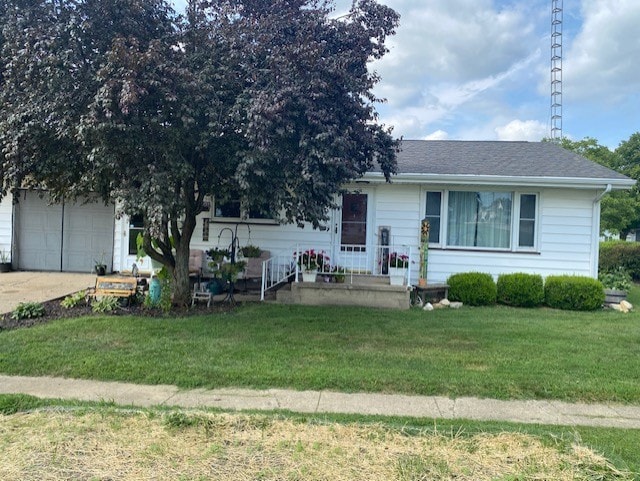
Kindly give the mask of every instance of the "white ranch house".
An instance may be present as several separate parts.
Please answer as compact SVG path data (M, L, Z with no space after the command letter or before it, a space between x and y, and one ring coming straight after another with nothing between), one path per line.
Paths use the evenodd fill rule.
M420 228L423 219L429 219L430 225L427 281L432 283L443 282L453 273L475 271L497 274L514 272L538 273L544 276L563 273L597 277L600 201L608 191L633 187L635 181L548 142L434 141L403 141L398 158L398 172L388 184L381 172L371 171L349 186L349 193L336 201L340 208L330 212L330 219L321 230L280 224L271 219L255 218L239 210L239 203L221 204L212 199L210 209L199 216L191 248L204 250L228 245L231 240L228 228L237 229L240 245L253 244L286 261L274 261L270 269L275 272L277 263L291 265L295 251L313 248L327 252L331 263L382 276L380 248L411 253L410 282L416 285L419 276ZM136 218L115 218L113 205L87 204L49 205L34 192L23 191L18 199L5 198L0 205L0 249L10 254L14 269L91 272L95 261L103 257L110 271L128 272L135 261L135 239L141 225Z

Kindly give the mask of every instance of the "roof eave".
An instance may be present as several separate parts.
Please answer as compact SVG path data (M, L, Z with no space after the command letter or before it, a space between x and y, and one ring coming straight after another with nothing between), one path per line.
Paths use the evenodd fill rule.
M392 183L405 184L434 184L512 186L533 187L563 187L585 189L596 189L605 188L608 184L615 190L631 189L636 183L635 179L601 178L559 177L511 176L478 175L462 174L415 174L401 173L391 176ZM384 182L385 178L382 173L370 172L364 175L362 180L373 182Z

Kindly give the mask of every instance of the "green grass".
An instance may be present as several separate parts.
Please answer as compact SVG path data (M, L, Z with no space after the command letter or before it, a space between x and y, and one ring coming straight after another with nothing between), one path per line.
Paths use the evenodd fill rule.
M248 305L231 312L177 319L112 316L67 319L27 329L0 332L0 373L22 375L46 375L208 388L230 386L261 388L325 389L343 391L393 392L431 395L488 397L502 399L516 398L559 399L571 401L613 401L640 404L640 315L601 311L591 313L498 307L439 310L435 312L379 310L357 308ZM640 301L640 288L631 293L631 302Z
M267 416L274 419L290 418L299 423L381 424L390 428L400 430L408 436L436 432L452 437L473 436L479 433L497 434L503 432L513 432L532 435L540 439L546 444L561 449L566 449L574 443L586 446L601 454L620 470L635 473L635 479L640 480L640 429L595 428L578 426L574 427L522 424L494 421L490 422L420 418L329 414L302 414L282 412L258 412L259 417ZM71 409L80 413L95 411L102 412L106 418L121 408L111 404L88 402L76 402L48 399L41 399L24 395L0 395L0 416L32 411L38 409ZM177 410L170 408L141 409L152 417L168 413L179 415L179 419L189 421L189 410ZM207 409L212 412L224 412L217 409Z

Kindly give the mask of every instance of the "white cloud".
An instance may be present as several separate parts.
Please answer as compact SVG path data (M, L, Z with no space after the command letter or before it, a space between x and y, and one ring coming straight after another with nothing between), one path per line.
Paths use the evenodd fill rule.
M445 140L449 139L449 134L446 132L442 130L438 130L430 134L426 135L423 139L424 140Z
M640 36L638 30L640 23L640 2L636 0L582 0L583 26L564 56L563 63L563 93L575 98L591 98L601 96L601 100L619 102L624 100L626 96L636 93L640 88Z
M497 135L497 140L508 141L539 141L546 136L548 136L548 127L540 122L535 120L530 120L524 121L518 120L514 120L503 126L496 127L495 131Z

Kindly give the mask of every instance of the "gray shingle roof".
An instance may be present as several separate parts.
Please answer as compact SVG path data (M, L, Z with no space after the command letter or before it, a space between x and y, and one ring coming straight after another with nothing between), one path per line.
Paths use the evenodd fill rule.
M550 142L463 141L440 141L402 140L402 150L397 156L398 174L474 175L487 176L565 178L628 180L626 176L595 163L579 155L562 148Z

